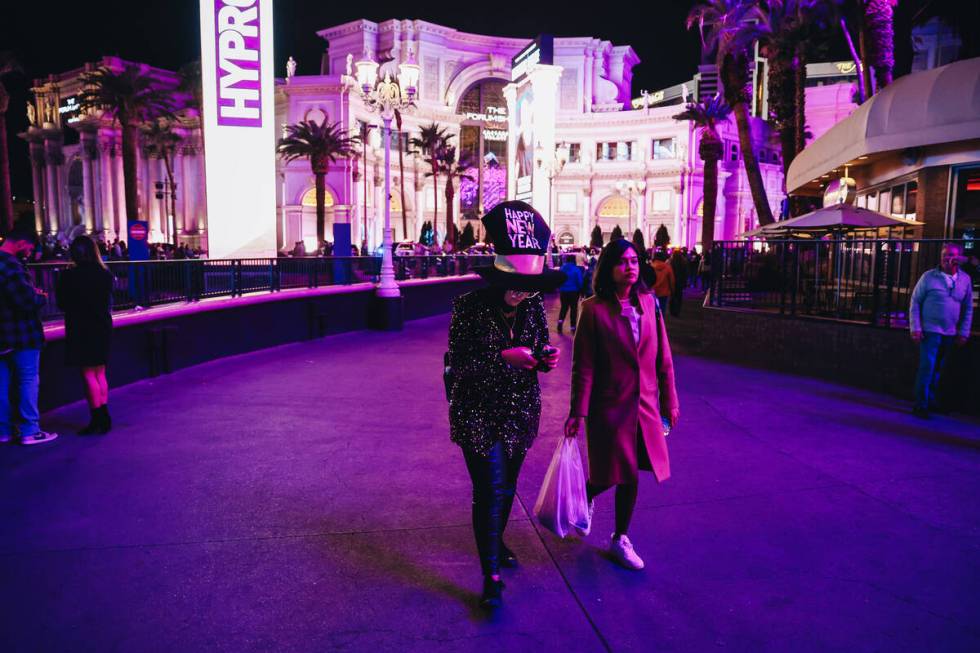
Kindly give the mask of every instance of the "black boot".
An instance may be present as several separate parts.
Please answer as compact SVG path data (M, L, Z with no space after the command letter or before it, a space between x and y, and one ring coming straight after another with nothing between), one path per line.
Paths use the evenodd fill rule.
M100 424L99 433L106 434L110 432L112 425L107 403L98 409L100 412Z
M484 576L483 591L480 600L480 607L486 610L493 610L502 607L502 590L505 584L500 580L495 580L488 576Z
M100 432L101 426L101 407L90 408L90 421L88 425L78 431L78 435L92 435Z

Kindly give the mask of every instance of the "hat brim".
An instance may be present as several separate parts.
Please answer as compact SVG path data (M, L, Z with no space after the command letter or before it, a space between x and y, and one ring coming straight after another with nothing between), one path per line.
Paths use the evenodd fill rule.
M479 267L472 270L493 286L513 290L535 292L546 292L554 290L564 283L567 277L565 273L559 270L546 269L541 274L527 275L503 271L491 265Z

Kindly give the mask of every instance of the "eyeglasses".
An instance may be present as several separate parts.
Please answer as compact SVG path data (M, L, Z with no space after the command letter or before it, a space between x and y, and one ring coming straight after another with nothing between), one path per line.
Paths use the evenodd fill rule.
M533 292L512 290L508 292L510 292L515 298L526 299L534 298L540 294L539 290L538 292Z

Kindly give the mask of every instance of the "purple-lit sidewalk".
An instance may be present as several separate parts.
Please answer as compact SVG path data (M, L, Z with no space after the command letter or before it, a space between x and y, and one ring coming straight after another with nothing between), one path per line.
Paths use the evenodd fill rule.
M599 498L593 535L562 541L536 527L528 516L567 410L568 356L557 372L541 377L545 395L541 437L529 455L507 540L522 561L521 569L506 571L505 610L490 620L474 607L481 580L469 523L469 482L458 449L450 443L440 369L449 316L411 322L402 333L358 332L218 361L113 391L110 403L117 428L107 437L82 438L70 434L86 417L80 403L47 415L43 424L63 434L53 445L0 448L0 651L563 651L980 651L980 421L953 416L921 422L890 396L676 354L683 421L670 436L673 478L661 486L644 476L631 536L648 569L638 574L614 567L599 550L612 528L612 493Z

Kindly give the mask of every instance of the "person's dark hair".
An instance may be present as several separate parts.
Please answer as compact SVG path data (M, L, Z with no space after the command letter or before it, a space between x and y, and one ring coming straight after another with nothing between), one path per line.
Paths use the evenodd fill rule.
M97 245L93 239L86 235L80 235L71 242L69 250L71 260L77 265L90 264L95 264L105 268L105 265L102 259Z
M595 294L602 299L609 301L618 301L616 295L616 286L613 280L613 269L620 261L626 251L631 250L637 254L638 259L642 261L642 257L634 244L626 239L616 239L604 246L600 254L594 277L593 285ZM640 274L630 293L630 303L642 312L639 300L639 294L650 292Z
M665 262L668 260L668 253L662 250L657 252L654 256L655 260Z
M36 245L38 241L37 233L34 228L33 224L29 224L27 220L18 220L9 231L5 234L5 241L27 242Z

